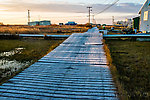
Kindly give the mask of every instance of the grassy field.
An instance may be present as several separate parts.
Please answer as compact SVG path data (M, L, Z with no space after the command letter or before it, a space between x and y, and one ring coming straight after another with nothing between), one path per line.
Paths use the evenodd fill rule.
M7 25L9 26L0 26L0 34L56 34L54 35L58 34L62 34L69 35L72 33L85 32L88 30L88 27L84 26L67 26L65 25L61 26L57 25L43 26L27 26L19 25L21 26L17 25L19 26L11 25Z
M21 40L0 40L0 54L4 54L2 53L12 51L17 49L15 48L24 48L21 51L16 53L9 56L0 56L0 83L1 83L17 73L21 72L23 69L27 67L31 64L35 62L42 57L48 53L65 40L45 40L27 39L23 39Z
M115 78L116 76L116 81L117 79L127 94L128 98L131 100L146 100L150 99L150 42L146 42L130 41L112 40L107 40L106 43L110 51L111 56L112 60L112 65L113 65L117 68L113 68L112 71Z
M36 40L30 39L27 39L23 40L0 40L0 53L3 52L14 50L16 48L25 48L22 53L16 54L12 56L7 57L7 59L12 60L14 59L21 62L24 61L31 61L31 60L35 61L40 58L47 53L53 49L57 46L62 42L64 41L62 40Z

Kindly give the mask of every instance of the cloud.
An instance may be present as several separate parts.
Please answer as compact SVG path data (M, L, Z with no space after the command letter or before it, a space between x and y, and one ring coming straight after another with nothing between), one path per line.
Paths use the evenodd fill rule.
M142 5L141 4L127 3L122 3L115 5L109 9L104 12L109 12L122 13L138 13L138 12L140 9ZM94 10L95 8L95 13L97 13L103 11L103 9L108 7L109 6L111 5L100 4L96 4L94 5L93 6Z
M28 9L35 11L42 12L78 12L82 11L84 12L86 11L86 7L81 5L75 5L71 4L59 3L56 4L53 2L45 4L33 3L29 3L25 2L27 3L23 2L25 3L19 2L12 2L10 3L1 5L0 9L4 9L4 8L6 9L7 7L8 11L13 11L17 12L20 11L24 11Z
M80 4L72 4L65 2L61 1L63 0L58 0L54 2L55 1L49 1L45 3L39 1L42 1L40 0L31 0L33 1L29 0L5 0L8 1L4 3L0 2L1 3L3 4L0 7L0 9L7 9L7 11L12 11L10 12L16 11L14 12L27 11L25 10L29 9L33 11L42 12L65 12L82 13L87 13L88 9L87 10L86 5ZM122 3L115 5L109 9L104 12L110 12L127 13L138 13L138 12L142 5L141 4L127 3ZM93 9L93 12L96 13L103 11L103 9L109 6L108 4L94 4L92 5ZM40 2L37 2L38 1Z
M126 3L121 3L123 4L119 4L119 5L114 7L111 9L109 10L112 11L120 12L127 13L138 13L138 12L142 6L142 4Z

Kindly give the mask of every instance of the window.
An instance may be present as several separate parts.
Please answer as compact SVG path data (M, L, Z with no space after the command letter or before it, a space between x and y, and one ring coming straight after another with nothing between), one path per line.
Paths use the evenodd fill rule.
M148 11L145 11L144 14L144 21L147 21L148 19Z

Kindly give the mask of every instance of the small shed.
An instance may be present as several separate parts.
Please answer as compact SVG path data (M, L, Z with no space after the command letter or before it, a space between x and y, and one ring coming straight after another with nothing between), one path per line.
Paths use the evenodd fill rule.
M138 17L133 18L133 28L139 30L139 26L140 22L139 24L140 20L140 16Z

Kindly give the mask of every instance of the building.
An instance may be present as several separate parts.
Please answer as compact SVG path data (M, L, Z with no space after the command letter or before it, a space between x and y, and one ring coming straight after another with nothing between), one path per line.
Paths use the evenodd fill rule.
M63 24L63 23L59 23L60 26L65 24Z
M45 25L43 26L47 25L51 25L51 21L45 20L44 21L40 21L39 24L40 25Z
M140 31L144 32L142 33L150 32L150 0L146 0L145 4L143 5L139 12L140 16Z
M126 24L128 28L132 28L133 23L132 20L133 19L127 19L126 17L125 21L125 25Z
M117 21L116 25L124 26L125 27L132 28L132 23L133 25L132 19L125 19L125 21Z
M39 25L39 21L32 21L34 22L29 22L28 25L30 26L34 26Z
M42 26L47 25L51 25L51 21L45 20L43 21L37 21L29 22L28 25L31 26L44 25Z
M69 21L69 22L64 25L76 25L78 24L72 21Z
M134 18L133 19L133 29L135 29L139 30L139 27L140 17L136 17Z
M127 27L127 25L125 21L117 21L116 25L125 26Z

